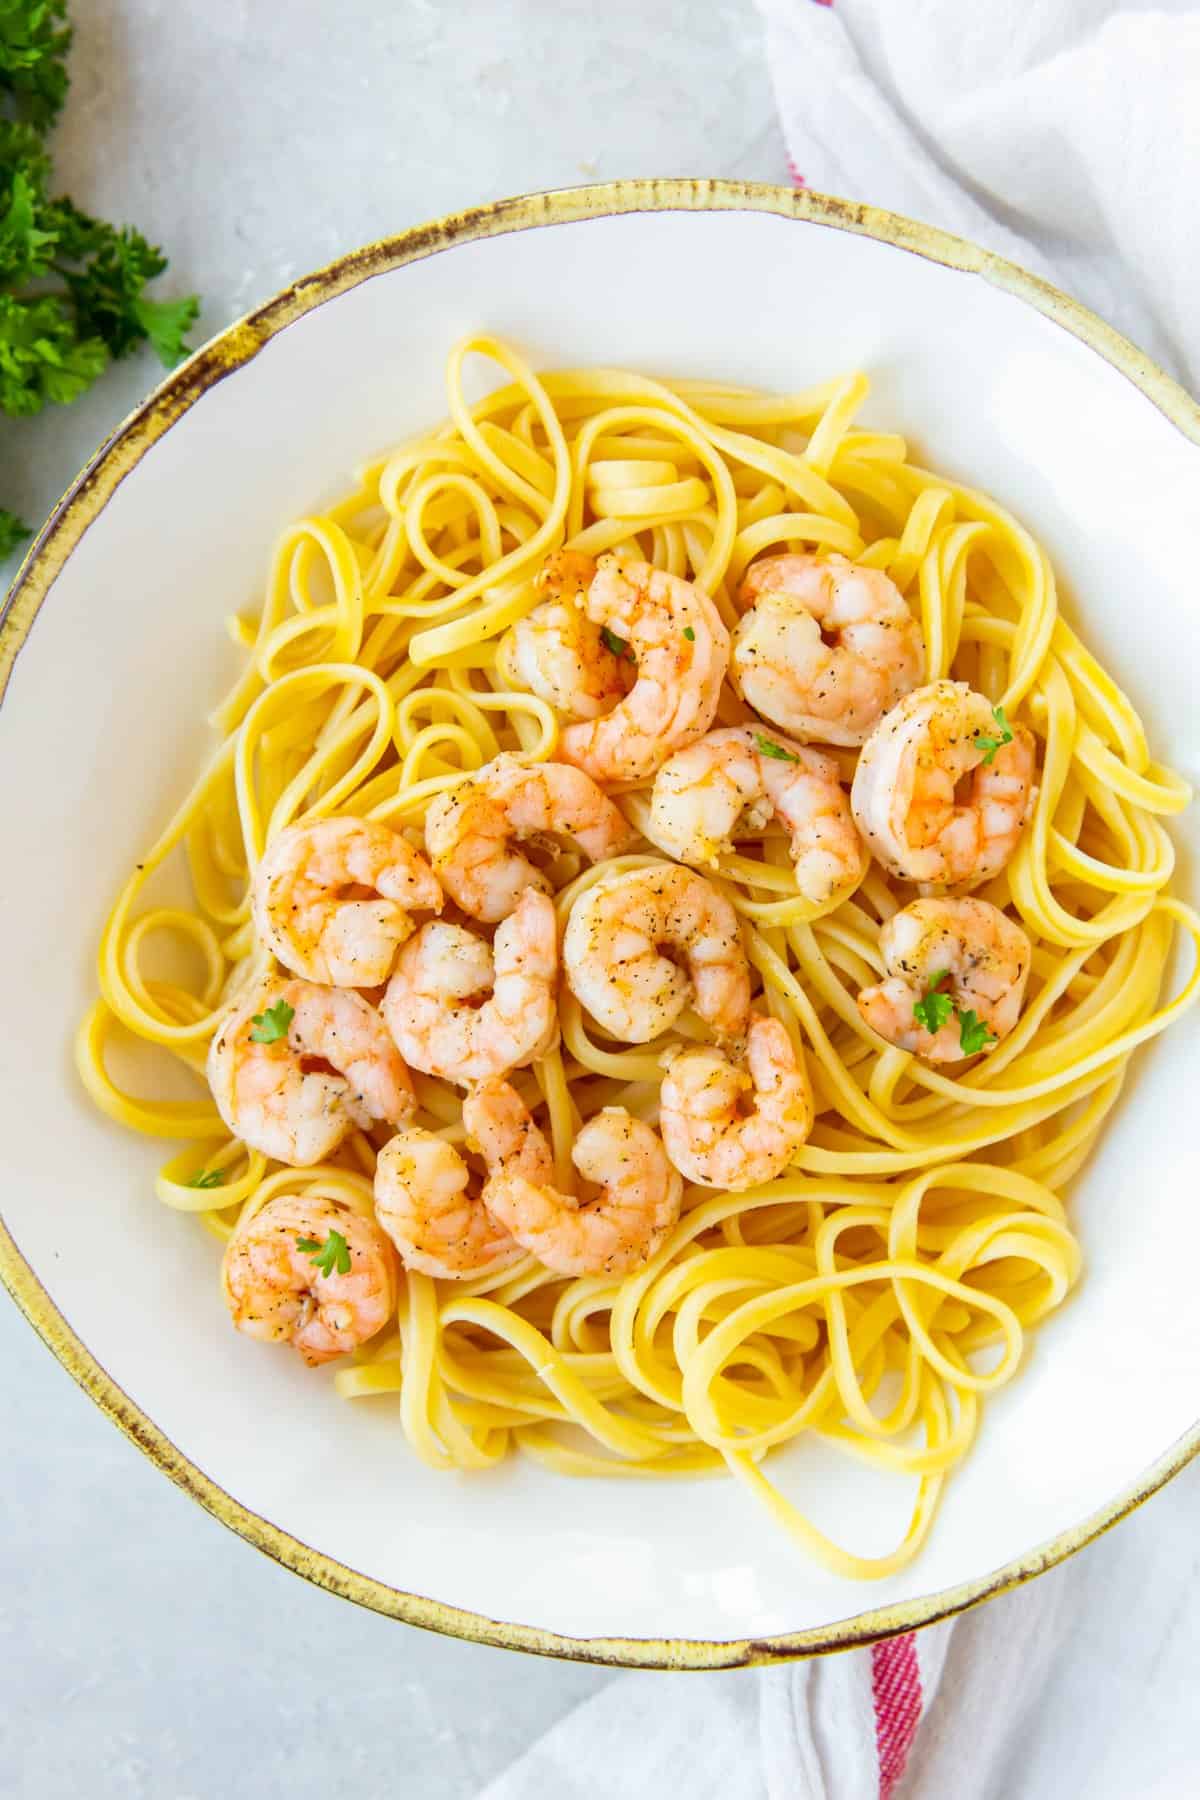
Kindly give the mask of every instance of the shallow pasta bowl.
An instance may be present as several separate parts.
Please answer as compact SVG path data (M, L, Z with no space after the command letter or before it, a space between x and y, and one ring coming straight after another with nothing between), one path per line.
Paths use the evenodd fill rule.
M887 213L778 189L711 182L628 182L501 203L412 231L341 259L231 328L169 379L87 468L42 532L10 598L0 638L0 799L8 1019L22 1022L0 1036L0 1136L6 1156L0 1271L18 1303L73 1375L169 1476L245 1538L321 1585L404 1620L511 1647L629 1664L708 1668L842 1647L926 1622L1021 1580L1068 1555L1150 1494L1200 1449L1200 1348L1192 1272L1200 1259L1200 1140L1186 1122L1200 1074L1200 1034L1191 1022L1145 1054L1071 1202L1088 1264L1079 1294L1038 1332L1026 1370L989 1405L978 1444L951 1484L932 1537L907 1569L867 1589L801 1561L730 1482L566 1482L520 1460L481 1478L437 1474L414 1460L386 1401L347 1407L289 1356L254 1351L227 1328L216 1289L217 1246L152 1200L160 1151L95 1116L70 1071L69 1038L92 993L94 943L117 882L185 789L205 745L203 717L231 670L223 616L253 600L279 528L340 489L355 464L443 415L442 359L454 338L477 327L514 339L542 366L596 362L792 391L857 365L872 375L871 424L906 433L924 462L991 492L1042 539L1061 577L1068 609L1144 711L1156 750L1194 779L1200 760L1193 682L1200 649L1193 571L1200 563L1200 410L1127 342L1043 283L963 242ZM816 1445L790 1451L783 1477L819 1525L867 1552L901 1536L909 1495ZM1200 843L1198 821L1176 826L1186 866Z

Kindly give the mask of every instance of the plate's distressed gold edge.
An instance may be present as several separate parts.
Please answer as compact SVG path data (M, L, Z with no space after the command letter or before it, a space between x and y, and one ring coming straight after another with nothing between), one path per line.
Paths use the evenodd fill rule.
M1200 407L1174 381L1104 321L1039 278L965 240L893 213L816 193L727 180L632 180L513 198L452 215L353 252L297 282L213 339L163 382L106 442L58 504L26 557L0 614L0 701L16 657L59 570L126 474L156 441L212 386L247 363L288 324L364 280L462 243L517 231L639 211L753 210L860 234L988 281L1049 317L1122 373L1188 438L1200 446ZM534 1653L619 1666L671 1669L713 1669L757 1665L851 1648L928 1624L1013 1587L1072 1555L1129 1513L1200 1453L1200 1421L1132 1485L1090 1518L995 1571L943 1591L806 1631L742 1640L576 1639L520 1623L500 1621L398 1590L316 1551L239 1503L185 1457L96 1361L56 1308L0 1221L0 1279L45 1343L107 1416L174 1482L252 1545L321 1587L386 1615L465 1639Z

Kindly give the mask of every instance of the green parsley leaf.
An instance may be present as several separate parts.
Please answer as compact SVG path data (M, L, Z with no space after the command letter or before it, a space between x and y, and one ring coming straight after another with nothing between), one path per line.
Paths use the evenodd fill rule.
M695 642L695 630L690 626L686 626L683 631L683 635L686 640L690 642Z
M0 559L4 559L12 553L20 543L31 535L30 528L9 511L0 508Z
M249 1035L251 1042L270 1044L285 1038L294 1015L294 1008L281 999L262 1013L252 1016L252 1028Z
M161 252L131 227L120 230L85 219L81 214L81 241L87 243L87 260L82 267L65 275L66 285L72 297L82 329L101 338L116 359L128 353L146 334L135 310L145 284L167 266Z
M635 660L634 654L628 642L612 631L606 626L602 626L600 635L605 646L615 656Z
M945 1025L955 1010L953 999L949 994L940 991L940 984L948 978L949 970L943 970L932 976L923 997L915 1003L913 1010L914 1020L930 1033L935 1034Z
M993 762L998 749L1013 741L1014 734L1005 715L1003 706L998 705L993 708L993 716L1000 729L1000 735L996 737L977 734L975 741L978 747L986 752L983 758L983 763L989 765Z
M331 1229L324 1243L307 1237L297 1238L297 1248L309 1255L309 1260L316 1264L321 1274L327 1277L333 1273L348 1274L351 1268L351 1257L346 1239L336 1229Z
M46 403L65 404L77 398L106 366L110 357L100 339L78 337L69 305L58 295L45 295L25 300L0 291L0 410L15 416L29 416L40 411Z
M4 173L4 179L10 180L19 169L33 189L40 202L45 193L50 175L50 160L43 147L41 133L31 125L4 115L4 101L0 90L0 168Z
M40 195L29 170L18 165L12 175L7 207L0 215L0 270L6 279L37 278L46 273L57 241L55 233L36 224Z
M794 763L800 763L800 757L777 742L760 734L756 734L755 740L756 746L761 753L773 759Z
M187 1181L186 1185L191 1188L208 1190L220 1187L224 1182L224 1172L219 1170L200 1170Z
M69 84L64 60L72 38L71 28L58 25L65 17L65 0L0 0L0 106L9 95L6 110L13 110L19 119L45 132L61 108Z
M185 338L199 313L199 302L194 295L175 300L161 301L138 299L133 306L134 316L164 365L170 369L190 352Z
M998 1038L989 1032L987 1028L972 1009L956 1009L960 1032L960 1046L964 1056L971 1056L983 1051L998 1042Z

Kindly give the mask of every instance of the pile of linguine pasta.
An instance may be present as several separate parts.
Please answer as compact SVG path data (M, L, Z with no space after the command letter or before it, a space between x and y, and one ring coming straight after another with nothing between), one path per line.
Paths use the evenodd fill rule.
M450 1282L407 1271L394 1323L332 1373L343 1397L387 1396L415 1452L434 1467L484 1471L515 1448L563 1475L656 1478L733 1474L805 1550L846 1577L883 1577L912 1558L929 1529L946 1476L971 1447L984 1397L1015 1376L1032 1326L1064 1302L1081 1270L1064 1196L1119 1097L1132 1053L1196 999L1197 974L1163 998L1176 941L1200 939L1197 916L1170 892L1174 853L1163 820L1188 804L1187 785L1153 758L1134 707L1057 610L1054 574L1040 545L992 499L912 463L903 438L856 425L868 382L857 373L787 396L593 367L537 374L507 345L478 335L448 357L449 421L365 466L344 500L287 528L278 543L260 608L229 622L243 669L211 717L216 747L188 795L122 887L102 936L98 999L78 1033L77 1064L95 1103L126 1128L183 1143L158 1172L157 1196L224 1239L275 1195L315 1193L368 1213L381 1131L356 1130L318 1167L281 1167L228 1134L210 1097L146 1098L121 1090L107 1068L111 1040L125 1030L200 1076L220 1014L259 956L250 916L249 881L269 842L294 822L351 814L419 837L429 802L504 751L532 762L553 758L563 722L545 700L505 680L502 635L539 602L535 577L555 550L637 557L703 588L732 630L744 572L764 552L834 552L890 575L921 626L928 679L964 680L1036 735L1039 791L1013 859L978 892L1019 919L1034 946L1028 995L1017 1027L985 1057L946 1070L881 1042L861 1020L855 994L881 977L880 928L916 892L872 862L859 887L824 910L801 897L779 829L743 835L709 876L737 911L760 1008L783 1023L809 1065L817 1120L791 1169L740 1193L688 1186L677 1225L645 1266L622 1277L557 1275L530 1256L487 1278ZM690 1010L664 1038L636 1046L611 1039L562 986L559 1047L511 1079L549 1136L560 1186L570 1188L572 1144L584 1120L615 1104L654 1124L665 1056L706 1033ZM885 1554L834 1544L805 1514L802 1477L769 1454L810 1432L912 1485L909 1523ZM417 1073L418 1122L464 1150L461 1089ZM155 874L184 857L192 898L185 906L150 901ZM644 830L651 782L611 790L632 824ZM502 383L471 401L464 370L473 357L499 367ZM157 944L166 935L195 979L162 979ZM732 726L753 716L727 681L714 722ZM546 866L564 896L585 872L562 854ZM833 750L848 781L855 753Z

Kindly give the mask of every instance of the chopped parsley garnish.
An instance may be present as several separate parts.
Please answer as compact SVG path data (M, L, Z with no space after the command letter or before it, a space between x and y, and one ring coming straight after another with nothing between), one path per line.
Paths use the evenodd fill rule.
M944 970L933 975L930 979L923 997L914 1004L913 1012L914 1020L933 1036L954 1016L959 1026L960 1047L964 1056L973 1056L987 1049L999 1041L987 1028L973 1009L965 1009L958 1007L951 995L941 990L941 984L948 979L950 971Z
M683 635L686 640L690 642L695 642L695 630L690 626L686 626L683 631Z
M970 1056L985 1050L998 1041L997 1037L991 1033L973 1010L956 1009L960 1031L960 1045L964 1056Z
M600 635L605 646L615 656L635 660L633 652L628 642L606 626L602 626Z
M982 761L989 765L993 762L998 749L1013 741L1014 734L1005 714L1003 706L999 705L992 708L994 718L1001 734L995 737L977 734L975 741L978 747L986 752Z
M925 994L914 1006L914 1020L933 1035L944 1026L956 1009L951 995L940 991L940 984L948 978L949 970L943 970L934 975L928 983Z
M773 759L794 763L800 763L800 757L777 742L760 734L756 734L755 739L756 746L761 753Z
M191 1188L206 1190L214 1189L224 1184L224 1171L202 1169L188 1179L186 1185Z
M305 1237L297 1238L296 1243L299 1250L308 1254L310 1262L314 1263L321 1274L327 1277L334 1273L347 1274L351 1268L350 1251L346 1240L336 1229L331 1229L325 1242Z
M252 1016L252 1028L249 1035L251 1041L264 1044L271 1044L285 1037L294 1015L294 1008L282 999L262 1013Z

